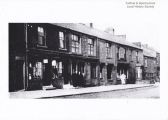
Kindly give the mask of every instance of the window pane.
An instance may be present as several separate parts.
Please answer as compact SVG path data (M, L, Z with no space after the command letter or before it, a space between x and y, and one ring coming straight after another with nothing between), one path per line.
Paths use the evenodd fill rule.
M73 46L72 48L72 52L75 52L75 48Z
M64 48L64 45L63 40L60 40L60 47L63 48Z
M39 34L44 35L44 29L42 27L38 27L38 33L41 33Z
M38 39L38 43L39 45L43 45L43 37L39 36Z
M77 38L76 35L74 35L74 39L76 42Z
M90 54L90 46L88 46L88 54Z
M64 33L63 32L59 32L59 36L60 38L64 38Z
M93 55L93 51L91 51L91 55Z
M76 47L79 47L79 43L77 41L76 43Z

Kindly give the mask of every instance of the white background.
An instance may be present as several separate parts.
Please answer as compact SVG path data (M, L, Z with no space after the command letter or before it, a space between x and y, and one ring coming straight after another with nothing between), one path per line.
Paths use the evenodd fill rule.
M56 1L52 0L42 1L38 0L34 1L33 0L29 0L29 2L20 0L13 1L11 0L5 0L0 2L0 69L0 119L3 120L7 119L28 120L80 120L78 119L87 120L150 120L168 120L168 100L167 93L168 89L167 84L168 79L167 78L167 66L168 68L167 60L168 22L167 5L167 1L151 0L156 2L155 9L128 9L125 4L126 0L105 0L103 1L93 0L90 3L89 0L82 1L76 0L77 1L69 0ZM161 99L55 99L51 100L31 99L10 99L8 91L8 22L45 22L49 23L52 22L62 22L85 23L91 22L99 24L103 24L108 23L112 25L121 26L121 28L128 25L133 26L138 25L136 26L142 25L141 29L137 32L145 30L143 29L148 29L148 34L146 34L149 38L153 38L150 36L158 36L149 40L154 43L160 45L161 59L161 90L160 88L161 95ZM151 32L149 27L153 27L154 25L156 30L157 31ZM132 34L138 35L135 30ZM119 31L120 27L117 28Z

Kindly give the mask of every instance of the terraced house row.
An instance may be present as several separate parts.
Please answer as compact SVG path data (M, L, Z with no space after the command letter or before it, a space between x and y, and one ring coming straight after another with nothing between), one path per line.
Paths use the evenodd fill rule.
M59 86L72 85L72 77L74 72L79 73L83 75L83 87L106 85L114 84L118 84L117 79L117 75L121 75L123 72L126 76L126 84L134 84L138 81L142 80L142 69L144 65L143 54L143 49L127 41L125 35L116 35L106 32L98 30L90 26L84 24L64 23L9 23L9 91L26 90L30 90L43 89L44 86L48 86L52 84L53 76L51 71L55 68L59 76L57 80Z

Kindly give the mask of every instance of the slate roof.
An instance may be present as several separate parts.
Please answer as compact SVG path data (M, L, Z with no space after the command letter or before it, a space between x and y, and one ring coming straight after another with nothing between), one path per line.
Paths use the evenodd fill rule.
M51 23L53 24L57 26L58 26L68 29L82 33L97 37L101 39L102 39L114 42L115 43L117 43L123 45L129 46L135 48L143 50L141 48L137 46L130 42L126 41L126 38L120 36L114 35L108 33L94 28L89 28L91 27L78 23Z

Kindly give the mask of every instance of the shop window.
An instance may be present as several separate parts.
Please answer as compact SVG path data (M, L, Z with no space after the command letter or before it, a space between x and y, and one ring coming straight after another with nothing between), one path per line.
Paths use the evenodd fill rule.
M58 73L62 74L63 70L63 67L62 62L58 62Z
M80 40L79 36L76 35L72 35L72 52L75 53L81 53L81 38Z
M37 28L38 30L38 45L41 46L46 46L46 40L45 35L46 37L45 32L43 27L39 27Z
M93 39L88 39L88 54L93 56L94 54L94 43Z
M63 72L63 65L61 61L52 60L52 67L56 68L58 72L58 76L61 77Z
M111 58L111 44L110 43L106 43L106 56L107 58Z
M52 66L57 68L57 65L56 60L52 60Z
M91 66L91 78L94 78L92 79L96 78L96 66L97 65L93 64Z
M35 63L33 66L32 63L29 63L29 80L32 80L38 78L42 79L43 75L43 69L42 62L35 62Z
M78 72L84 73L84 63L80 63L82 62L78 63Z
M84 63L80 62L79 63L73 62L72 67L73 74L75 72L79 73L77 72L84 73Z
M74 74L77 70L77 63L73 62L72 65L72 71Z
M59 36L60 46L61 49L66 49L66 43L65 36L64 32L59 32Z

